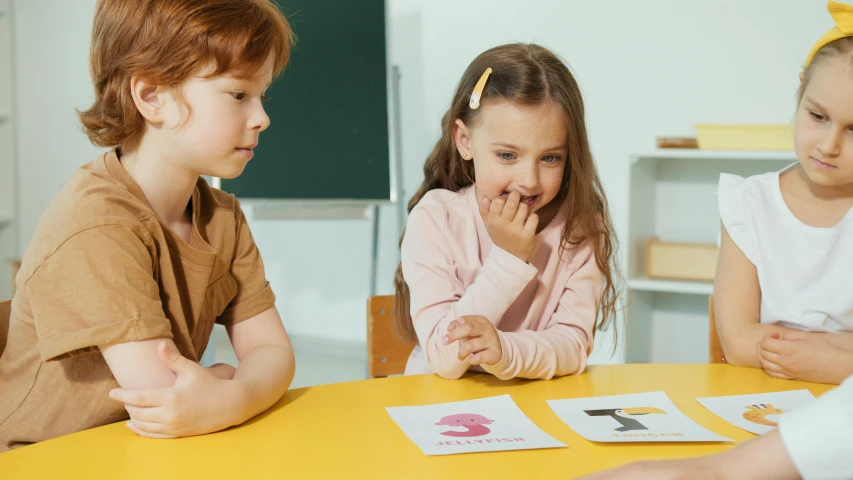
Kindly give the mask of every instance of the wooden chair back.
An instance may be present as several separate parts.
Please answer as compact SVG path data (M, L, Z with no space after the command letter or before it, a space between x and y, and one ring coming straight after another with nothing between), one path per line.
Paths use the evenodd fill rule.
M713 296L709 296L709 363L716 364L722 364L726 363L723 351L715 323L715 318Z
M370 296L367 303L367 332L368 370L370 378L384 377L403 373L409 356L415 344L402 341L396 333L394 325L394 295Z
M3 352L7 341L11 311L11 299L6 301L0 301L0 356Z

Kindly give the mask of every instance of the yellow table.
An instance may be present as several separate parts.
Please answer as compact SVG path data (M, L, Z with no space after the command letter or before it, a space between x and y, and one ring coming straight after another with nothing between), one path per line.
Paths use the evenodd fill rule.
M500 381L491 376L474 374L452 382L433 375L379 379L291 390L275 407L244 425L217 434L173 440L152 440L138 437L120 424L108 425L0 454L0 478L118 478L123 479L202 478L258 479L263 478L437 478L569 478L639 459L670 458L714 453L730 448L733 444L600 444L589 442L573 432L552 411L544 401L552 399L636 393L663 390L684 413L704 427L740 442L755 436L716 417L695 401L696 397L754 393L807 388L817 396L829 390L832 386L773 379L761 370L723 365L633 365L591 366L586 374L547 381ZM408 439L387 414L383 407L439 403L508 394L541 429L567 444L569 448L467 454L427 457Z

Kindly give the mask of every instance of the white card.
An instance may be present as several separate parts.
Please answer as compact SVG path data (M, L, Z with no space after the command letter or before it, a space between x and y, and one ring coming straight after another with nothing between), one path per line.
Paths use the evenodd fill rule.
M427 455L445 455L463 453L565 447L566 445L558 441L541 430L524 414L508 394L498 396L466 401L420 406L386 407L387 412L409 438Z
M701 405L730 423L750 432L761 435L770 432L778 426L779 419L784 413L811 402L816 397L808 390L801 390L731 396L709 397L696 399Z
M645 393L611 396L553 400L546 401L559 418L576 432L588 440L599 442L701 442L732 441L702 427L683 414L672 402L663 391Z

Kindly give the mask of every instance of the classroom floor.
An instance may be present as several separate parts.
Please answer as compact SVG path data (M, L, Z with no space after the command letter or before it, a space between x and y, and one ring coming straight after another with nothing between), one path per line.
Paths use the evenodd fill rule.
M297 369L291 388L297 388L332 383L360 380L367 379L367 363L366 350L364 344L354 344L329 340L306 337L297 337L291 336L291 340L295 351ZM212 363L226 363L236 366L237 360L224 327L217 325L213 333L214 357Z

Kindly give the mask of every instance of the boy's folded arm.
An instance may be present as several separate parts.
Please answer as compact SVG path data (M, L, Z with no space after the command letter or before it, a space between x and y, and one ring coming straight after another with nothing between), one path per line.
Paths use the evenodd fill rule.
M171 348L178 350L172 339L164 337L138 341L98 346L114 377L122 388L133 390L168 387L173 386L177 375L165 365L159 355L157 350L159 343L166 341Z
M172 348L177 349L172 340L166 337L160 337L147 340L99 346L99 348L116 380L122 388L134 390L168 387L173 385L177 375L165 366L157 351L158 344L164 340ZM219 379L227 380L234 379L235 367L225 364L219 363L206 368Z
M247 319L226 327L240 364L230 380L227 369L221 366L208 368L208 372L226 382L220 385L231 394L223 395L222 421L214 423L225 426L240 424L268 408L281 398L291 383L294 372L294 358L292 348L277 311L274 307ZM164 341L173 349L178 350L170 338L155 338L148 340L100 346L101 351L110 369L121 387L127 390L151 390L174 386L177 376L164 362L158 353L158 345Z
M220 379L225 380L232 380L236 372L236 368L228 364L224 363L218 363L205 368L215 376Z
M264 411L278 401L290 387L295 371L295 359L291 343L276 308L272 307L248 319L225 326L239 362L233 381L236 387L241 390L243 402L236 423L241 423Z

